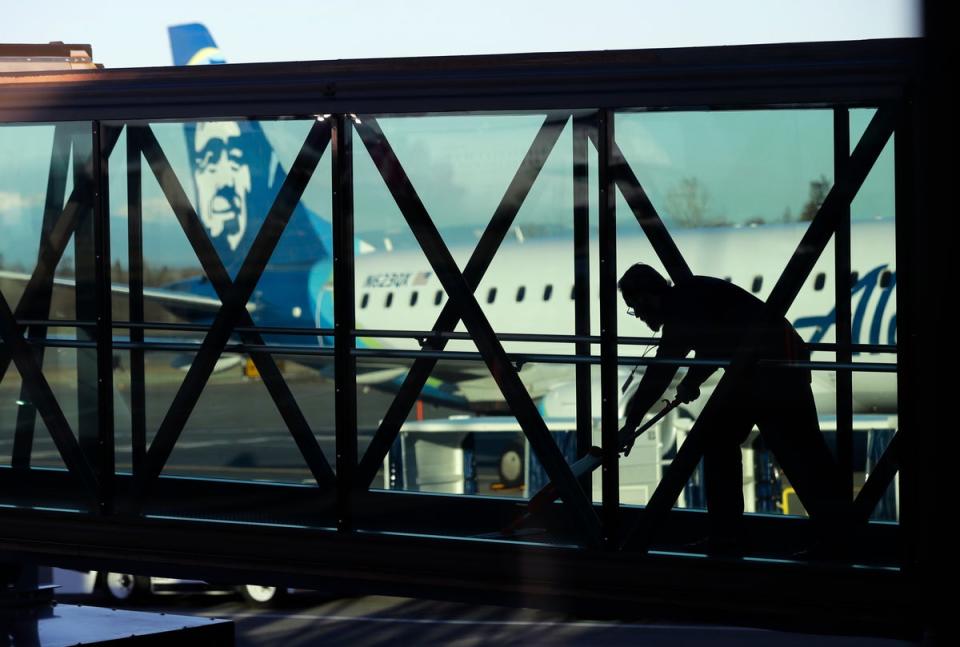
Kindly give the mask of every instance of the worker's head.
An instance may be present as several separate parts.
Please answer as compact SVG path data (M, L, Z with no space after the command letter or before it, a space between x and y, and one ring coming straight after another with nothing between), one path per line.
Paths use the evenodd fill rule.
M619 280L618 287L628 308L628 313L642 320L655 332L659 331L663 322L662 313L663 299L666 293L670 288L670 283L659 273L650 266L639 263L630 267Z

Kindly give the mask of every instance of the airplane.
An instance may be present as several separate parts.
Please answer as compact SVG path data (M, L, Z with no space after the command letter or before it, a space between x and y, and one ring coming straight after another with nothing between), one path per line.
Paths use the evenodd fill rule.
M494 331L572 335L574 330L572 245L569 236L518 237L502 245L475 294ZM358 330L429 330L448 297L420 249L393 249L387 240L381 250L358 238L356 245L356 318ZM804 223L674 230L672 237L695 273L726 278L765 300L807 227ZM258 290L254 319L270 326L293 322L285 312L312 319L308 325L331 329L333 308L330 229L327 219L312 215L290 220L301 250L313 245L310 269L274 257ZM896 345L896 270L893 261L893 220L853 222L852 339L854 344ZM497 385L483 362L442 361L421 393L421 399L481 415L509 414ZM836 340L832 245L827 247L787 317L810 343L828 343ZM518 374L547 422L575 419L577 386L572 365L524 363ZM227 265L240 263L255 225L246 224L247 237L234 245L229 236L245 226L229 225L231 214L217 208L229 206L232 195L219 196L203 185L203 176L194 165L198 210ZM857 371L854 375L853 410L856 415L896 414L896 375L891 373ZM169 28L175 64L220 64L226 61L205 26L192 24ZM642 261L664 270L639 226L618 233L618 277L634 262ZM232 122L215 126L250 141L246 149L235 154L249 160L257 156L279 165L257 122ZM405 365L359 361L358 381L387 391L396 390L405 375ZM814 370L812 386L823 429L831 427L830 416L836 412L837 373ZM504 482L519 483L530 464L516 443L501 450L500 475ZM357 347L418 351L418 340L361 335ZM503 342L506 352L572 354L572 344ZM723 373L718 370L703 386L701 398L678 409L677 418L695 420ZM619 367L621 417L639 382L630 365ZM650 333L622 307L618 311L618 334L636 336ZM185 126L191 160L196 160L209 137L196 138L199 126ZM660 450L666 456L675 448L676 417L661 431ZM600 380L598 366L591 372L592 413L600 417ZM462 268L473 250L473 244L451 244L449 250ZM855 360L878 364L896 362L888 353L856 353ZM443 427L476 430L485 426L469 419L443 421ZM621 358L643 356L653 348L640 346L620 346ZM477 351L472 341L451 340L445 348L450 351ZM590 248L591 276L598 276L598 250L595 236ZM599 302L591 301L591 320L599 323ZM266 213L269 202L254 210L252 198L247 213ZM819 352L812 359L832 360L832 353ZM333 339L321 336L316 343L332 346ZM186 282L176 287L192 292L195 287ZM282 179L284 171L277 166L271 173ZM222 154L217 164L226 165L229 158ZM681 368L673 384L685 375Z
M259 225L254 214L265 214L271 197L286 175L258 121L184 125L200 217L229 271L238 268ZM568 238L546 238L504 243L476 293L493 328L499 331L534 332L526 322L535 322L535 333L572 334L572 264L555 261L572 257ZM303 325L303 317L311 317L315 327L332 328L331 231L329 221L307 210L301 202L258 287L255 319L265 325ZM357 239L357 328L422 330L430 326L447 298L442 286L420 250L378 250L365 241ZM680 229L672 235L696 273L725 277L764 299L804 230L805 223L734 228ZM893 220L855 222L853 343L896 344L896 271L884 252L893 238ZM833 292L826 278L832 274L833 260L828 248L811 276L810 284L791 309L793 323L812 343L833 341ZM169 27L174 65L221 64L227 62L206 27L196 23ZM500 398L484 364L459 371L456 388L428 389L423 396L466 408ZM530 376L526 384L546 415L571 415L572 384ZM895 409L895 390L889 389L889 379L860 376L856 396L855 409L874 412ZM618 236L618 276L638 259L659 267L658 259L639 228ZM359 338L358 345L418 350L417 340ZM179 291L215 298L209 283L200 278L167 287ZM831 412L832 375L817 383L821 411ZM622 334L642 333L637 321L620 309L618 327ZM536 344L536 353L570 353L570 344ZM461 267L473 250L471 245L450 248ZM471 343L452 341L448 350L475 350ZM597 241L593 241L591 274L597 276ZM547 268L534 277L516 270L525 267ZM599 321L598 303L592 303L592 321ZM530 349L529 345L506 343L506 349ZM332 344L332 338L320 338L319 344ZM270 161L267 165L253 163L257 159ZM876 356L870 359L881 362L889 358ZM250 198L240 197L245 186ZM531 374L543 367L529 366Z

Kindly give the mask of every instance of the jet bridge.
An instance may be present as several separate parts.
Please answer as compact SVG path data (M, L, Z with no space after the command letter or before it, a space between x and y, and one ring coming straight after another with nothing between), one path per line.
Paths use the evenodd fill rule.
M627 617L660 613L911 635L923 622L934 527L931 450L941 433L929 421L932 399L918 386L932 362L925 336L939 326L938 312L926 306L942 238L933 205L924 203L924 101L918 41L892 40L708 48L79 71L54 75L0 74L0 191L5 229L0 306L0 448L0 551L9 558L53 565L241 582L247 581L560 607ZM815 344L812 360L783 366L835 380L836 460L849 477L851 551L831 560L802 551L818 538L809 518L774 514L747 514L744 558L707 556L690 544L708 532L705 511L675 507L705 451L704 427L751 365L743 352L717 364L723 372L645 505L624 502L617 438L622 371L661 363L685 369L698 359L646 357L641 328L623 329L616 281L637 252L623 241L637 237L674 283L680 283L723 251L691 252L683 231L713 222L693 177L720 169L685 158L676 138L723 147L731 174L707 192L722 201L721 187L741 182L725 217L741 224L754 213L739 213L780 185L761 173L782 158L774 154L741 175L738 158L782 132L799 133L781 150L822 160L823 193L803 202L811 176L793 178L800 191L766 220L805 214L799 225L782 227L785 252L764 298L770 310L785 316L806 288L828 296L832 330ZM448 375L486 376L560 497L536 518L537 533L501 533L522 511L522 497L383 490L380 469L418 400L464 407L442 383ZM555 284L532 262L514 270L544 304L563 296L569 316L547 333L525 321L494 318L488 282L514 225L539 210L566 241L570 285ZM603 458L598 481L575 477L541 412L526 371L533 365L563 370L574 402L575 458L589 451L596 419ZM854 498L853 419L859 388L878 375L891 385L899 427ZM857 300L859 198L879 190L875 211L893 220L888 249L900 270L862 304ZM382 287L394 277L367 283L359 241L376 228L405 233L424 263L407 286ZM276 255L298 249L291 237L307 219L325 247L301 277ZM487 213L466 257L455 258L450 214ZM415 321L390 330L365 329L366 293L398 317L421 306ZM285 144L269 162L243 156L237 138L260 136ZM869 519L895 477L899 478L901 522ZM225 353L250 357L258 379L215 370ZM371 391L389 399L376 411L358 374L400 368ZM222 165L234 175L205 198L203 182ZM290 459L273 469L252 449L262 445ZM279 300L302 277L298 301ZM306 213L306 204L332 227L328 233ZM201 451L237 458L215 466ZM876 310L879 324L854 326ZM196 290L170 296L193 278ZM828 287L815 277L828 265ZM523 292L509 286L519 309Z

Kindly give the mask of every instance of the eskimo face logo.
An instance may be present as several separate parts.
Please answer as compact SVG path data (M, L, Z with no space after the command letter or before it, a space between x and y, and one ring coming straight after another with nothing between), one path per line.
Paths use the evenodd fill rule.
M250 167L241 146L241 132L239 123L232 122L206 122L197 124L194 141L195 169L194 173L198 196L199 216L213 239L224 236L231 251L236 250L245 233L248 220L248 199L252 184Z

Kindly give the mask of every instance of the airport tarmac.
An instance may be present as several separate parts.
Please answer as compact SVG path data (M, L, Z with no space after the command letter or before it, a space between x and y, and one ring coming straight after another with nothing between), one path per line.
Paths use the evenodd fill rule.
M244 375L242 364L212 375L182 431L163 474L170 475L291 482L313 482L310 473L261 379ZM335 458L334 382L311 369L287 360L280 363L289 387L331 465ZM173 365L180 359L164 352L148 358L146 385L146 424L148 444L159 427L187 372ZM78 398L75 351L66 349L47 349L43 371L74 433L81 427L81 411L97 402L91 392L83 399ZM119 472L131 469L130 418L130 377L124 357L120 356L120 366L114 374L115 388L116 464ZM9 462L19 409L29 405L13 365L0 387L0 457ZM362 455L394 395L362 385L358 387L358 449ZM39 417L36 422L31 464L36 467L63 467L59 454ZM425 403L422 408L426 418L441 418L464 412ZM487 468L482 476L486 490L495 479ZM488 468L497 457L481 456L478 460ZM382 484L382 476L374 484Z
M568 646L599 647L612 646L677 647L695 645L758 647L907 647L916 643L898 639L858 636L830 636L745 627L648 621L589 620L549 611L380 596L331 599L305 593L280 608L253 609L237 601L193 595L165 599L163 606L154 602L134 608L180 614L232 619L237 627L237 647L340 645L359 647L418 645L465 647L479 645Z

